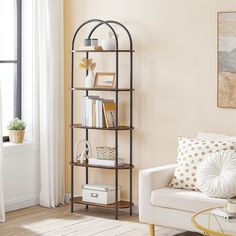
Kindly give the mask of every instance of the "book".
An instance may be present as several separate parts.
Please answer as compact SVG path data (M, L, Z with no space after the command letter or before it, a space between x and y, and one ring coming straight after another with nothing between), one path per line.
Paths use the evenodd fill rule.
M96 127L102 128L106 127L105 126L103 108L103 103L109 102L113 102L115 101L111 99L107 99L99 98L97 99L96 100Z
M99 102L101 101L97 100L96 101L96 127L100 127L100 119L99 106Z
M103 104L103 108L105 120L106 126L108 128L114 128L116 125L116 106L115 102L104 102Z
M82 126L86 126L86 116L87 118L86 113L86 102L87 96L83 96L82 99L82 106L81 104L82 110Z
M87 50L102 51L103 50L101 46L79 46L79 50Z
M96 99L92 99L92 127L96 127Z
M84 96L82 99L82 122L82 126L95 127L102 128L106 127L105 116L104 110L103 107L104 104L110 103L114 104L114 100L110 99L105 99L101 98L98 96ZM107 107L106 104L105 107Z
M93 165L98 165L111 167L115 167L115 160L103 160L94 158L90 158L89 160L88 158L88 164ZM120 158L118 158L118 166L121 166L126 164L124 159Z
M85 103L86 103L85 106L86 108L85 109L86 123L85 121L86 126L92 127L96 125L95 122L95 113L94 109L95 104L95 100L99 98L99 96L86 96Z

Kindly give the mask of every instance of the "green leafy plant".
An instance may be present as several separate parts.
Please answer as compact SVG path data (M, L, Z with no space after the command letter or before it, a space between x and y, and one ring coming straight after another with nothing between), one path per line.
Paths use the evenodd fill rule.
M10 121L9 126L8 124L8 129L11 130L25 130L26 126L26 123L21 120L17 118L13 119L15 120Z

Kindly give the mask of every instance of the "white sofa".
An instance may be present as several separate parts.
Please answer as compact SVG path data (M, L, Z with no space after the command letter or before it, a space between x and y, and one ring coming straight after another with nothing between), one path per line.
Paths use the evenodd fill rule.
M168 165L144 170L140 171L139 176L139 216L140 222L149 224L150 235L154 235L154 225L162 226L190 231L197 231L197 229L192 225L191 221L191 217L194 212L209 208L225 205L226 200L224 199L210 198L200 192L185 190L169 188L168 186L173 177L174 171L176 167L176 163L171 165ZM206 218L207 221L207 215Z

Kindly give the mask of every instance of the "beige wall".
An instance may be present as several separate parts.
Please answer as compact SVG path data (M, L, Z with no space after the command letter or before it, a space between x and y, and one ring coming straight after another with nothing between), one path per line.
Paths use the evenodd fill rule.
M134 124L136 128L134 134L134 161L135 165L134 186L134 199L137 204L138 197L138 170L176 161L177 145L177 139L179 135L193 137L200 131L213 132L231 134L236 134L236 110L230 109L221 109L216 107L216 79L217 75L216 58L217 47L216 42L216 11L229 11L236 10L236 0L149 0L145 1L123 0L116 1L106 0L65 0L65 76L66 122L65 126L66 132L66 160L68 164L70 158L69 117L69 85L70 73L69 68L70 60L68 51L70 47L73 33L80 23L91 18L112 19L119 21L126 25L133 36L135 52L134 61ZM97 170L91 170L91 180L98 180L111 182L113 178L112 172ZM122 196L126 198L126 180L128 176L124 170L121 176L121 184L123 189ZM127 153L127 137L122 133L121 143L125 148L121 149L122 155ZM109 143L112 139L104 133L99 138L100 142ZM69 177L69 164L66 167L67 185L66 191L70 192ZM121 62L121 73L127 71L127 65ZM127 107L125 97L121 99L123 107ZM83 133L77 133L78 140L82 138ZM126 115L122 115L121 120L127 120ZM103 65L110 67L109 62ZM79 180L78 187L83 183Z

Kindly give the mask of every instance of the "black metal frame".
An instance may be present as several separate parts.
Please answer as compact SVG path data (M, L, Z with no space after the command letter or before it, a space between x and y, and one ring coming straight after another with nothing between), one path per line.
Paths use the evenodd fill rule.
M16 10L17 18L16 16L17 21L16 25L17 25L16 29L17 33L16 39L17 49L17 56L16 60L0 60L0 63L11 63L16 64L17 68L16 67L14 93L15 94L14 101L14 116L20 118L21 118L22 113L21 109L22 97L22 59L22 13L22 0L15 0L16 2ZM5 142L9 141L9 137L8 136L4 136L3 138L3 142Z
M132 158L133 152L132 140L133 132L132 134L133 128L133 68L133 44L131 35L127 28L122 24L116 21L110 20L105 21L98 19L92 19L85 22L78 27L74 34L72 42L71 61L71 125L75 124L74 123L74 92L76 91L73 86L74 86L74 53L80 51L75 49L75 40L79 32L82 28L88 24L93 23L98 23L91 31L87 37L90 38L96 29L102 25L107 26L113 33L116 43L116 49L110 52L116 53L116 86L114 90L115 94L116 108L116 124L114 129L115 133L115 150L116 148L115 156L116 160L115 165L115 187L116 185L115 194L115 201L116 199L115 208L115 219L118 219L118 209L119 211L118 202L118 150L118 134L119 128L118 128L119 94L119 47L117 35L114 29L111 25L114 24L120 26L127 34L129 39L130 45L130 49L126 51L130 53L130 86L129 90L130 96L130 120L129 124L130 138L130 169L129 167L130 175L129 179L130 183L129 196L130 196L129 203L130 215L132 215L132 174L133 162ZM71 126L71 212L75 211L74 210L74 161L74 135L73 126ZM88 166L86 166L86 185L88 182ZM86 140L88 140L89 134L88 132L89 128L86 128ZM85 50L87 59L89 56L89 51ZM88 97L89 89L85 89L86 93ZM85 72L88 74L88 71ZM88 208L88 205L85 206Z

